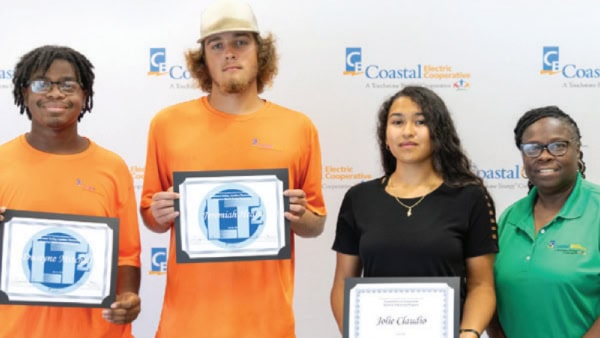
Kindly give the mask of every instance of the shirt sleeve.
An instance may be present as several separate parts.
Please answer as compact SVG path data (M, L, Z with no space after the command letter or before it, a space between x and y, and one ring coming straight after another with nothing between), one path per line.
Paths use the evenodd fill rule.
M486 191L480 187L472 187L469 195L472 200L472 207L469 219L469 224L465 246L465 253L466 257L474 257L486 254L498 252L497 228L495 210L494 204L492 199Z
M143 187L140 205L140 212L144 222L147 224L154 224L155 221L150 210L150 206L152 202L152 198L154 194L161 191L165 191L168 187L165 188L162 182L158 160L158 151L159 151L157 143L157 121L156 123L157 116L151 122L148 134L146 161L144 171Z
M124 265L137 267L141 267L140 256L141 250L139 226L135 192L133 184L133 179L124 162L119 173L119 185L117 188L119 197L118 212L119 224L119 251L118 266Z
M354 189L352 188L346 192L339 211L334 242L332 247L334 251L341 253L352 255L359 255L359 247L360 233L356 224L352 200L352 197Z
M322 191L322 162L320 144L318 133L312 122L308 121L307 124L307 138L308 146L303 160L305 164L302 176L302 181L301 188L306 194L307 204L307 208L318 215L326 215L326 211L324 199Z

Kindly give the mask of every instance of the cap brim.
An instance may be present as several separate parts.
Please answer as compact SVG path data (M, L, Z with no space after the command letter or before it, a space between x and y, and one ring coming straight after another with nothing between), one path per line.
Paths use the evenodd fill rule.
M195 42L200 43L211 36L222 33L229 32L250 32L258 34L260 33L256 30L247 28L238 28L234 29L228 28L226 29L218 30L211 33L203 37L200 38Z

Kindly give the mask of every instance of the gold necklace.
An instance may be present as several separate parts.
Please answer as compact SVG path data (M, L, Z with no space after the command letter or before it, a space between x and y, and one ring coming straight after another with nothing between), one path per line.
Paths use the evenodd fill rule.
M427 195L428 194L424 195L417 201L413 204L409 206L400 201L400 199L396 196L394 196L394 197L399 204L408 209L407 213L407 217L411 217L412 213L412 209L422 202Z

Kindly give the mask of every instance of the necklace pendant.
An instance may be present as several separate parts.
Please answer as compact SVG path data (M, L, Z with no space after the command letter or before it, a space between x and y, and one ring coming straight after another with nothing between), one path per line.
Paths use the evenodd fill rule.
M422 202L423 200L427 195L423 195L418 201L411 205L407 205L400 201L400 199L396 196L394 196L395 200L401 205L407 209L407 217L410 217L412 214L412 208L413 208Z

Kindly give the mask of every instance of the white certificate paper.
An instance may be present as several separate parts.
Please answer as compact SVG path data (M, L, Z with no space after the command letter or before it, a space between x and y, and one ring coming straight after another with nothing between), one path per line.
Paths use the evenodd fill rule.
M179 263L192 262L268 259L286 259L291 257L289 223L284 216L287 206L287 199L282 195L287 186L287 170L283 169L268 170L221 171L213 172L174 172L175 191L181 194L174 207L181 213L175 222L177 258Z
M115 297L116 261L118 250L118 219L108 218L8 210L5 214L6 219L2 224L0 272L0 303L57 306L98 307L108 307Z
M433 277L429 278L355 278L347 279L346 284L344 327L344 338L396 338L400 337L409 338L417 337L438 338L455 338L457 333L458 303L460 290L458 277L442 278Z

